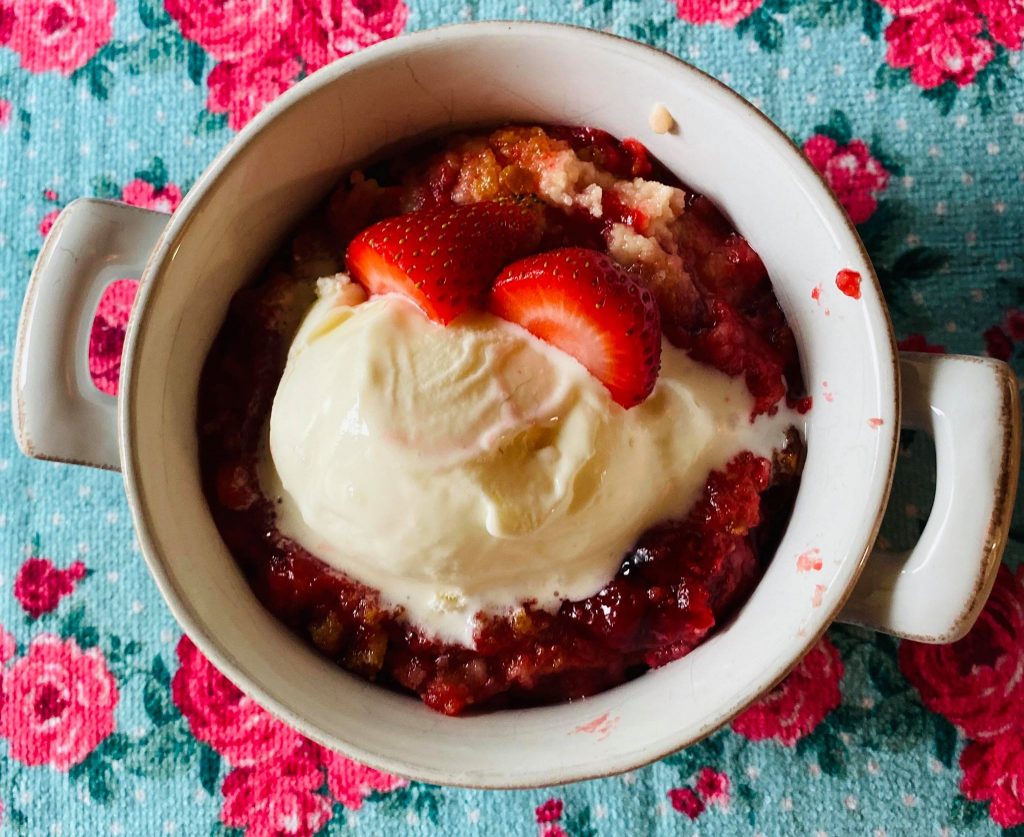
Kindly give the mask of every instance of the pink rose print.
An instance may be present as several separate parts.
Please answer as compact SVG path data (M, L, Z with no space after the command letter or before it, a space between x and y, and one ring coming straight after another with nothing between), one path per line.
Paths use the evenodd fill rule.
M1019 737L1024 731L1024 566L1014 575L1004 566L999 569L992 593L978 621L967 636L955 643L944 645L927 645L906 641L901 643L899 656L901 671L920 693L922 701L928 709L945 717L972 739L988 741L1010 734Z
M1024 751L1021 747L1019 734L1004 734L989 742L971 741L960 756L960 763L963 773L960 788L967 798L976 801L989 801L989 815L995 823L1008 829L1024 824Z
M1019 342L1024 340L1024 311L1013 309L1007 312L1005 320L1005 327L1011 339Z
M99 649L95 648L82 652L74 639L62 640L55 635L43 634L33 640L26 655L4 670L0 682L0 736L9 740L11 757L30 766L48 764L60 771L67 771L84 760L115 728L114 712L119 697L116 684Z
M924 335L919 333L914 333L897 342L899 350L929 353L934 354L945 354L947 349L943 346L929 343Z
M320 748L320 758L327 771L328 788L333 797L345 807L354 810L361 809L364 799L374 792L389 792L405 785L407 781L400 777L379 771L325 748Z
M86 574L86 566L80 561L75 561L66 569L58 569L49 558L31 557L24 562L15 578L13 590L15 596L23 608L32 618L36 618L55 609L63 597L72 593L76 585Z
M563 812L564 806L563 800L552 798L546 801L535 809L536 823L541 824L556 822L560 820Z
M763 698L734 719L732 726L734 731L753 741L773 739L787 746L793 746L800 739L812 732L818 725L841 701L840 683L843 673L843 665L837 649L827 638L822 638L809 652L785 680Z
M878 195L888 187L889 173L870 152L866 144L861 139L854 139L847 145L841 146L836 140L821 134L810 137L804 144L803 150L810 162L823 176L855 224L861 224L868 220L877 208Z
M112 33L111 25L115 10L114 0L14 0L10 13L14 16L10 28L8 46L19 53L22 66L29 71L38 73L56 70L67 76L86 64L99 49L110 40Z
M5 99L0 98L0 129L5 129L8 125L10 121L10 117L12 110L12 106L10 101Z
M1024 0L977 0L978 6L988 25L989 33L996 42L1011 50L1020 50L1024 44Z
M14 17L13 0L0 0L0 46L6 45L10 39L14 23Z
M705 811L705 804L691 788L687 787L669 789L667 795L674 810L686 816L691 820L695 820Z
M885 60L895 68L909 68L912 81L924 89L934 88L951 79L959 88L971 84L977 73L995 56L991 41L979 36L984 28L982 20L976 15L972 4L963 4L956 0L937 0L929 4L897 4L901 7L912 7L921 10L897 17L890 23L885 32L888 49Z
M408 8L402 0L298 0L302 7L302 18L297 30L298 47L309 73L336 59L378 42L395 36L402 32L408 19Z
M535 809L535 816L538 827L538 837L569 837L564 829L558 824L563 814L564 806L563 800L556 798L550 798Z
M262 107L290 87L302 72L311 72L340 57L398 34L405 28L409 10L403 0L221 0L211 3L200 0L166 0L167 11L179 24L184 37L197 43L219 61L207 78L208 92L207 107L211 113L227 113L229 127L238 130L254 117Z
M724 807L728 804L730 797L730 779L725 773L717 771L710 767L705 767L699 772L696 783L696 790L699 796L708 804L716 804Z
M132 305L138 289L138 281L133 279L121 279L110 284L103 292L91 328L89 346L89 368L93 383L101 392L116 396L118 392L122 350Z
M13 635L0 624L0 666L5 665L8 661L14 657L17 651L17 642Z
M999 360L1008 361L1012 355L1013 349L1013 343L1001 326L996 325L986 330L982 335L986 345L986 351L989 356Z
M173 212L181 202L182 194L180 188L172 183L168 183L158 190L150 182L137 178L124 185L122 189L121 200L131 205L147 209L169 213Z
M882 6L890 11L897 16L904 16L917 14L932 8L949 0L875 0Z
M210 745L234 767L251 767L261 762L279 759L293 752L304 740L299 734L271 716L250 698L246 696L212 666L187 637L183 636L176 649L181 664L172 681L172 699L187 720L194 736Z
M228 113L228 125L237 131L247 123L268 103L289 88L301 71L301 64L284 47L278 47L261 57L241 62L223 62L214 67L207 80L209 88L207 107L211 113Z
M177 21L185 38L197 43L217 60L235 62L251 56L259 56L271 50L293 24L295 11L294 0L183 0L166 0L165 7L172 18Z
M1024 342L1024 312L1013 308L1005 314L1003 324L993 326L983 332L983 337L986 347L986 352L989 356L1000 360L1009 361L1013 355L1015 342Z
M38 229L41 235L45 238L49 233L52 228L54 223L59 215L61 210L55 209L46 214L40 221Z
M691 23L700 24L717 23L730 28L740 21L748 17L761 6L764 0L675 0L676 4L678 17Z
M245 837L280 837L286 835L297 837L311 837L330 819L331 809L327 798L317 792L323 783L323 777L313 744L304 741L288 755L267 761L254 767L238 767L227 775L222 786L224 800L220 817L225 825L245 829Z

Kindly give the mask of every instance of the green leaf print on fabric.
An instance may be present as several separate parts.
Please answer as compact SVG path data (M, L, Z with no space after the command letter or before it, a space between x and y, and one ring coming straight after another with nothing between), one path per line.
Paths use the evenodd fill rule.
M668 36L669 21L665 19L657 21L649 20L638 24L634 24L630 26L631 36L639 40L651 43L656 43L665 41Z
M933 713L931 717L934 727L935 754L939 762L947 768L953 767L959 740L959 736L954 725L940 715Z
M105 759L96 759L88 773L88 786L90 797L95 801L104 804L109 803L114 797L117 792L120 783L109 761Z
M93 193L96 197L106 199L119 199L121 192L121 187L110 175L98 175L93 178L92 185Z
M707 764L715 764L720 760L724 752L725 731L721 731L692 746L671 755L662 760L662 764L677 768L680 784L686 784L699 768Z
M199 45L194 42L188 42L187 49L187 55L188 75L192 82L197 86L201 86L203 82L207 57L205 52Z
M583 8L592 8L596 6L600 6L602 13L608 15L612 14L615 9L616 4L616 0L582 0Z
M218 822L214 822L209 830L210 837L244 837L245 833L243 829L230 827Z
M950 726L938 724L922 704L916 690L902 677L897 658L898 645L894 638L860 629L842 626L832 628L830 635L849 669L863 671L878 696L867 705L843 704L826 717L816 730L797 744L797 753L816 756L823 773L841 778L847 776L850 747L863 747L878 751L907 751L922 742L931 742L938 761L951 765L958 742L957 731Z
M145 181L152 185L155 191L160 191L164 189L168 182L169 178L168 172L165 164L162 158L158 156L152 159L148 167L135 171L135 177Z
M139 17L144 27L151 30L158 29L169 25L173 22L165 9L162 0L139 0L138 7Z
M979 73L975 80L976 94L976 102L982 114L986 116L991 114L1001 107L1009 100L1015 100L1020 94L1020 88L1022 81L1020 74L1012 61L1010 52L1001 46L997 46L994 58Z
M115 772L107 755L102 749L98 748L84 761L72 768L69 772L69 777L72 781L83 784L91 800L104 805L110 803L115 797L120 787L120 781Z
M826 718L813 732L799 740L796 744L796 751L799 756L806 758L813 758L825 775L841 778L847 777L847 769L846 746Z
M871 39L877 41L880 37L882 33L883 13L882 7L876 2L861 2L863 16L862 19L862 27L865 34Z
M828 122L817 125L813 129L816 134L821 134L829 137L841 145L848 145L853 138L853 127L849 118L843 111L837 109L831 112Z
M156 726L170 723L181 716L171 700L170 694L166 687L158 682L155 678L146 680L143 689L143 704L146 714Z
M155 680L163 686L170 690L172 680L171 675L160 654L154 656L150 670Z
M321 830L317 833L317 837L343 837L343 835L351 834L352 828L348 820L348 813L344 806L336 803L332 806L331 817Z
M70 75L72 83L85 85L91 95L100 102L108 101L114 86L123 73L135 76L158 71L175 71L183 67L185 74L197 85L201 85L206 63L206 55L196 44L186 42L159 0L140 0L138 7L139 19L145 29L131 40L109 40L89 60Z
M584 806L579 808L564 818L562 822L565 832L572 837L598 837L598 832L593 823L592 814L590 806Z
M221 767L221 756L207 744L199 743L199 771L200 783L210 796L216 796L219 786Z
M367 801L378 805L379 809L397 815L412 810L419 818L437 824L440 804L439 791L437 787L414 781L410 782L392 791L384 792L374 791L367 797Z
M923 97L935 103L943 116L947 115L951 112L957 98L960 89L951 81L947 81L938 87L924 90L921 94Z
M197 136L223 131L227 128L228 120L228 115L225 113L211 113L203 109L197 116L194 132Z
M752 14L740 21L735 27L737 35L744 35L749 33L760 48L770 52L775 51L781 44L784 32L783 26L769 7L777 6L777 3L767 3L759 8Z
M839 27L858 22L868 15L868 7L878 7L874 2L862 0L798 0L792 4L791 14L794 22L799 26L809 28L824 26Z
M86 612L85 605L80 603L72 608L61 621L59 632L62 637L74 639L83 651L94 647L99 643L99 634L96 628L85 622Z
M953 797L951 804L949 817L951 826L968 829L986 820L988 816L986 804L968 800L962 796L958 795Z
M136 775L165 779L183 775L189 772L197 762L199 745L192 736L184 719L179 719L172 723L162 725L151 730L136 742L125 760L125 768Z
M101 755L114 761L118 761L123 759L131 747L131 740L127 734L119 732L115 732L110 735L100 746L97 750Z

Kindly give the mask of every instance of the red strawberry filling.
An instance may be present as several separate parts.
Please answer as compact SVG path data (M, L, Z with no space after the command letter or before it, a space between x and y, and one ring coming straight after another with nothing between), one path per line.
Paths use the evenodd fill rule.
M428 706L445 713L569 700L601 691L686 654L740 606L758 580L782 533L799 483L803 444L795 434L771 462L746 452L710 476L701 498L685 517L650 528L624 557L616 576L597 594L548 612L525 603L513 612L481 617L474 649L437 642L384 603L377 592L332 569L276 530L273 504L260 492L255 461L288 348L285 328L297 287L345 266L373 293L403 293L441 324L472 308L488 308L575 356L626 408L644 399L655 385L662 334L697 359L744 380L755 399L755 413L770 412L785 395L796 404L803 395L796 347L760 259L709 200L686 192L686 210L670 224L620 186L641 177L682 188L636 141L621 141L595 129L508 127L483 135L450 138L370 167L344 183L268 268L266 279L238 294L204 367L199 406L200 455L206 493L219 531L264 605L338 665L387 686L419 695ZM567 155L604 186L590 206L553 202L545 177ZM657 239L657 259L636 261L627 272L607 255L633 233Z

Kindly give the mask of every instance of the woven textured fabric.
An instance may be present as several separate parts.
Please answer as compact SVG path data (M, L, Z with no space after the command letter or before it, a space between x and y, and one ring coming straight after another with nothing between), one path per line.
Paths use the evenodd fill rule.
M1024 834L1024 528L1020 512L992 600L969 638L951 647L927 648L844 627L833 628L782 686L720 733L689 750L624 776L556 788L504 793L437 788L378 773L309 743L240 694L182 637L140 560L118 475L27 460L18 453L9 424L10 363L21 301L34 257L59 208L77 196L96 195L171 212L219 148L269 100L324 63L383 39L448 22L500 18L564 21L614 32L664 48L731 84L794 138L835 189L872 253L904 347L997 356L1021 366L1024 320L1024 92L1019 70L1024 24L1023 0L541 0L230 0L0 0L0 413L0 820L3 833L40 835L279 834L547 835L788 834L869 835ZM929 509L933 450L925 438L906 435L884 537L894 547L913 542ZM130 280L112 286L101 304L90 342L97 387L116 392L120 348L135 286Z

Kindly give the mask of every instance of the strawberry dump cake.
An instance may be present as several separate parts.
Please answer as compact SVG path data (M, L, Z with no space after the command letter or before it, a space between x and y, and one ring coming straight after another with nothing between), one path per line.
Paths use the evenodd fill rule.
M587 128L514 126L435 142L353 172L294 233L258 282L237 294L205 366L199 400L200 454L208 502L222 537L265 606L328 657L358 675L418 696L431 708L447 713L576 699L605 689L687 654L740 606L756 584L786 525L799 480L804 445L793 425L806 408L795 345L760 258L710 201L679 184L640 144Z

